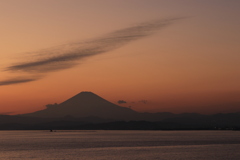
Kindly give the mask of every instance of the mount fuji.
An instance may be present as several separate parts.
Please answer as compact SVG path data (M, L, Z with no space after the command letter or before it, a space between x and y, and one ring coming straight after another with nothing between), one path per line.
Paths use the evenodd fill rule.
M135 117L139 117L139 113L129 108L119 106L110 102L91 92L82 92L65 101L57 105L53 105L46 108L46 109L27 114L24 114L24 116L38 117L43 118L53 118L69 116L76 117L97 117L106 119L125 120L132 120L137 118Z

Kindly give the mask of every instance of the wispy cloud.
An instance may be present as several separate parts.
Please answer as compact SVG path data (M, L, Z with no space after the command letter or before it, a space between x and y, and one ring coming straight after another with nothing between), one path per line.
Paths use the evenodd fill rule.
M119 104L127 103L127 102L123 100L119 100L118 103Z
M0 86L6 85L10 85L20 83L25 83L37 80L38 79L40 78L30 78L24 77L22 78L12 78L2 81L0 81Z
M17 72L26 73L30 73L36 75L65 69L73 67L78 64L79 61L89 57L101 54L118 48L122 46L135 40L137 40L147 36L151 35L160 29L172 23L177 20L182 18L171 18L167 19L159 20L140 24L135 26L119 30L106 35L83 43L81 42L71 43L31 53L36 60L29 62L21 62L17 64L6 67L5 71ZM0 85L8 85L12 84L23 83L38 80L40 77L36 78L10 79L4 81L0 81Z

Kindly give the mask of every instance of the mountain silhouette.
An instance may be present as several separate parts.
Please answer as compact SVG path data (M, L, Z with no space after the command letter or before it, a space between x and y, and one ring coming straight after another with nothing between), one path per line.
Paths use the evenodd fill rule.
M45 118L53 118L69 116L78 117L97 117L106 119L123 120L132 120L137 119L135 118L139 116L139 113L129 108L119 106L110 102L91 92L82 92L65 101L58 105L53 105L46 108L46 109L23 115L24 116L38 117Z
M36 112L25 114L12 116L0 115L0 129L53 129L51 128L60 129L144 129L164 129L168 130L177 129L231 129L240 130L240 112L232 113L209 115L205 115L194 113L189 113L175 114L167 112L153 113L143 113L137 112L129 108L119 106L110 102L91 92L82 92L59 104L47 105L47 108Z

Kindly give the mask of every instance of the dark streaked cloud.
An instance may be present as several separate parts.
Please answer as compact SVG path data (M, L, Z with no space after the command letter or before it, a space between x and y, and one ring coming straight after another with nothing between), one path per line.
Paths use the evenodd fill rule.
M127 103L127 102L123 100L119 100L118 103L119 104Z
M25 78L13 78L2 81L0 81L0 86L7 85L9 85L21 83L25 83L37 80L40 78L29 78L23 77Z
M80 60L82 60L85 58L104 53L120 47L132 41L137 40L150 35L154 33L160 29L172 23L177 20L181 19L183 18L170 18L154 21L149 22L119 30L98 38L85 42L79 42L71 43L35 52L30 53L35 60L31 61L21 62L17 64L6 67L5 71L17 72L26 73L30 73L35 75L55 71L71 68L78 64ZM28 78L19 79L16 78L7 80L3 81L0 81L0 85L7 85L19 83L23 83L33 81L39 79L37 78L30 79Z

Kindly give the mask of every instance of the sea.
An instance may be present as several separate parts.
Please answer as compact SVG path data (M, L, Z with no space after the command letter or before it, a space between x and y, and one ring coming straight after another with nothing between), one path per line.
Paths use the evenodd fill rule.
M240 131L159 131L125 131L85 130L72 131L60 130L51 132L45 130L31 131L0 131L0 160L64 160L145 160L240 160Z

